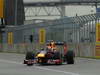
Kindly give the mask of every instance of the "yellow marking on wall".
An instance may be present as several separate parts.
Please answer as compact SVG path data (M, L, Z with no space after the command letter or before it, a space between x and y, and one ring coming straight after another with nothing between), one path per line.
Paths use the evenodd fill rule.
M96 42L100 42L100 23L99 23L97 24L96 25Z
M96 42L95 51L95 55L96 57L100 57L100 23L97 23L96 26Z
M45 35L46 33L45 28L44 30L43 28L39 30L39 42L40 44L44 44L45 42L45 38L46 40Z
M13 44L13 32L8 32L8 44L11 45Z
M4 18L4 0L0 0L0 18Z

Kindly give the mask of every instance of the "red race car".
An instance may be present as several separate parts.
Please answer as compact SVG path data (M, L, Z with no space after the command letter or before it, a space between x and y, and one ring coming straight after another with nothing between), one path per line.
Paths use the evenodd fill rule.
M73 51L69 51L65 50L66 48L65 49L66 44L63 42L55 42L51 43L50 41L49 45L48 43L46 49L42 49L38 52L35 54L31 52L27 52L26 57L25 61L24 59L24 64L31 65L33 65L35 63L43 65L46 64L53 64L60 65L64 62L68 63L69 64L74 64L74 59L75 55Z

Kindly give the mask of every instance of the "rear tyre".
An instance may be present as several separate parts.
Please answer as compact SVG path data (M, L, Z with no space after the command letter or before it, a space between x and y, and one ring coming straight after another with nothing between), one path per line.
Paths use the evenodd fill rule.
M74 56L75 58L74 53L73 51L68 51L65 56L65 61L66 59L67 64L74 64Z

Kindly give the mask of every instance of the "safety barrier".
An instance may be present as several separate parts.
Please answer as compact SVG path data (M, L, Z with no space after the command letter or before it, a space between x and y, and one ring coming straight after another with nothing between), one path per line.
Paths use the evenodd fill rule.
M43 48L45 48L45 45L41 45L37 43L38 44L18 44L8 45L6 44L0 45L1 46L0 51L3 52L7 52L20 53L26 53L27 51L31 51L35 52L40 49ZM95 43L80 43L78 44L68 44L68 50L74 50L76 56L85 57L94 57L95 55Z

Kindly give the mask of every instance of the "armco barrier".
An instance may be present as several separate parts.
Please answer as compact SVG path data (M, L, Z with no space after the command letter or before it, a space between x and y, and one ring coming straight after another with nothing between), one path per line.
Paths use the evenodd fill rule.
M2 44L2 47L0 48L0 52L8 52L21 53L26 53L28 51L32 51L39 50L41 47L44 48L44 45L34 44L16 44L10 45L6 44Z
M82 44L77 44L76 48L76 52L77 56L84 57L95 57L95 44L93 43L80 43Z
M0 49L1 52L8 52L21 53L26 53L27 51L31 51L35 52L35 51L40 49L41 47L44 48L45 48L45 45L39 45L38 43L36 44L17 44L11 45L3 44L1 48ZM68 50L74 50L76 56L85 57L95 57L95 44L93 43L80 43L78 44L68 44Z

